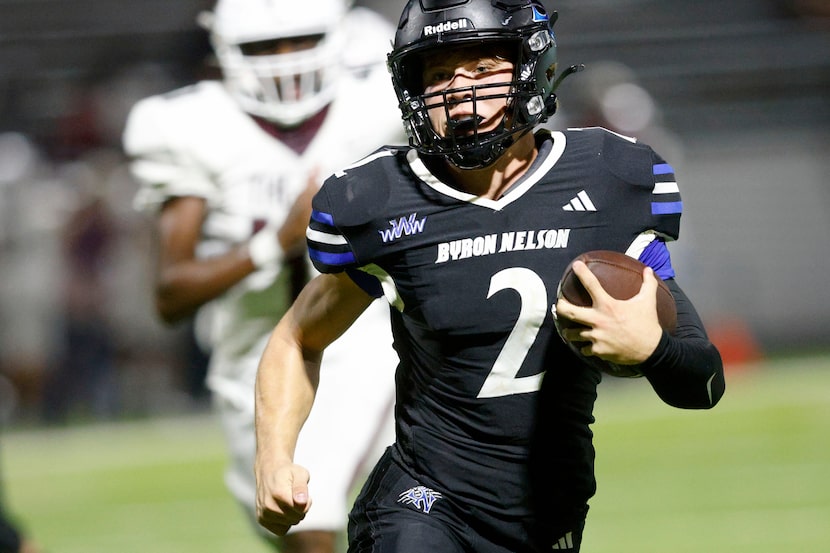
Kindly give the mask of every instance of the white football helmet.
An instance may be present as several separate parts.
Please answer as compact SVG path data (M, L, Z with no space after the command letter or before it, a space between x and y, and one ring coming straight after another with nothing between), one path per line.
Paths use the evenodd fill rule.
M351 4L351 0L318 0L308 3L297 0L218 0L213 12L200 14L199 22L211 33L211 40L229 90L246 112L265 118L285 126L294 126L315 115L334 98L345 38L341 23ZM276 39L317 36L321 38L314 47L296 52L266 55L245 55L241 45Z

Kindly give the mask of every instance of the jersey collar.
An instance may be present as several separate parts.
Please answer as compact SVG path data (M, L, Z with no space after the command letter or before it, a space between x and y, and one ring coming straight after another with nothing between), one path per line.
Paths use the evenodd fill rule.
M444 183L428 169L414 148L407 153L407 160L415 175L428 186L440 194L496 211L500 211L513 202L520 198L549 172L561 157L565 149L566 139L564 134L558 131L550 133L549 147L540 147L539 155L525 175L518 181L502 196L496 200L480 197L456 189Z

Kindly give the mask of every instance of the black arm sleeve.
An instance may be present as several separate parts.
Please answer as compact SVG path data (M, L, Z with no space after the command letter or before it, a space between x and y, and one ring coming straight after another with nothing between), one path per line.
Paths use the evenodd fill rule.
M655 352L639 367L659 397L668 404L676 407L688 409L709 409L716 405L725 391L725 382L722 359L717 349L709 340L701 320L693 305L674 279L667 279L666 283L674 296L677 308L677 328L673 335L664 332Z

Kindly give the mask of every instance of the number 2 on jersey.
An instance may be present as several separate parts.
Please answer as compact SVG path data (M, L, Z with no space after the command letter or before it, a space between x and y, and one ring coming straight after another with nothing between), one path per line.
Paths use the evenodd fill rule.
M511 289L519 294L521 307L518 319L506 341L478 394L477 398L492 398L536 391L540 387L543 373L522 377L517 376L529 349L533 344L547 313L547 290L541 278L531 270L526 268L509 268L496 273L491 279L487 300L500 291Z

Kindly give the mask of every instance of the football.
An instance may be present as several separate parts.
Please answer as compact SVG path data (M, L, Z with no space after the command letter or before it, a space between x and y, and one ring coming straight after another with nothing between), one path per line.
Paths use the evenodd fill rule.
M608 294L616 299L625 300L629 299L638 293L642 285L642 276L645 265L641 262L622 253L608 250L595 250L578 255L566 268L558 286L557 299L563 297L576 306L592 306L592 298L572 269L574 262L581 261L586 264ZM673 334L676 327L676 307L674 299L666 284L658 276L657 302L658 319L663 329ZM565 340L569 347L584 361L610 375L620 377L638 377L643 375L634 367L614 364L593 356L583 356L580 352L583 343L578 342L572 343ZM556 330L562 338L562 330L584 326L569 319L555 317Z

